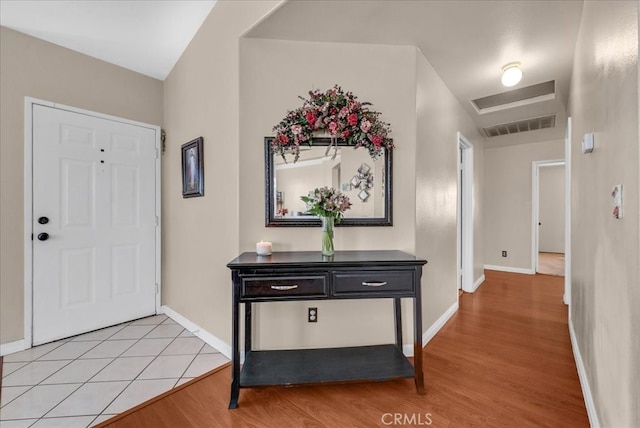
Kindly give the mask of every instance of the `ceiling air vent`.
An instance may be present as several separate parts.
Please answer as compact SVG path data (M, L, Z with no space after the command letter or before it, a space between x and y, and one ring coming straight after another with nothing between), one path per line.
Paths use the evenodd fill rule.
M493 137L512 134L529 131L555 127L556 115L550 115L541 117L503 124L482 128L487 137Z
M479 114L484 114L543 101L550 100L555 98L555 81L550 81L513 90L476 99L471 101L473 106Z

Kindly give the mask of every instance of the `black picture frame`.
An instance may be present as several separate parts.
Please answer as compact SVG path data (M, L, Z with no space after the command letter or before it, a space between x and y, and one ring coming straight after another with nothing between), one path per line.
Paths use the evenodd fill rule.
M203 137L199 137L186 143L181 146L182 160L182 192L183 198L197 197L204 196L204 173L203 150Z
M280 155L272 153L271 144L274 137L264 137L265 169L265 227L321 227L321 220L315 216L303 217L293 217L285 218L275 215L277 202L277 192L274 185L275 181L275 167L274 156ZM382 184L384 191L385 214L381 217L361 218L347 217L335 225L341 227L350 226L393 226L392 213L393 213L392 186L393 151L384 147L384 161ZM314 137L312 141L313 146L329 146L332 142L332 138ZM343 139L337 139L337 146L354 148Z

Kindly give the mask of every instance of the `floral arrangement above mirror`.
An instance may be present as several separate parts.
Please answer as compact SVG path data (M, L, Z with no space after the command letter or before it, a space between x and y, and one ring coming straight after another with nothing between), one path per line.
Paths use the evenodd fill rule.
M300 144L312 145L313 133L325 132L329 134L334 145L339 138L355 148L363 147L367 149L371 158L375 159L383 154L386 147L389 151L394 147L392 139L388 137L391 131L389 124L379 120L380 113L370 109L371 103L358 101L357 97L350 92L344 92L340 86L336 85L325 92L317 90L309 91L309 98L299 97L304 102L300 108L288 112L286 116L273 129L275 136L271 144L273 152L279 154L286 160L285 156L288 152L294 155L294 163L298 160L300 153ZM329 145L327 152L331 149Z

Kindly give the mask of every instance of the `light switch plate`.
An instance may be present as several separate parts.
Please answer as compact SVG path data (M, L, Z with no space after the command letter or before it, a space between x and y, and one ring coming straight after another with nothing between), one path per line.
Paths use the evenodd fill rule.
M592 133L588 133L584 135L582 142L582 149L584 154L591 153L593 152L594 146L594 134Z
M612 196L613 208L612 214L615 219L622 219L623 215L622 206L623 198L622 185L620 184L614 187L611 196Z

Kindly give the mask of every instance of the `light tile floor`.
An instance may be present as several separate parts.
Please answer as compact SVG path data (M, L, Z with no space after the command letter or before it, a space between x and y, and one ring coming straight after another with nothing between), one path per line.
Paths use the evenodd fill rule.
M156 315L47 344L5 356L2 369L2 386L0 404L0 427L68 428L92 426L217 367L229 361L226 357L164 315Z

